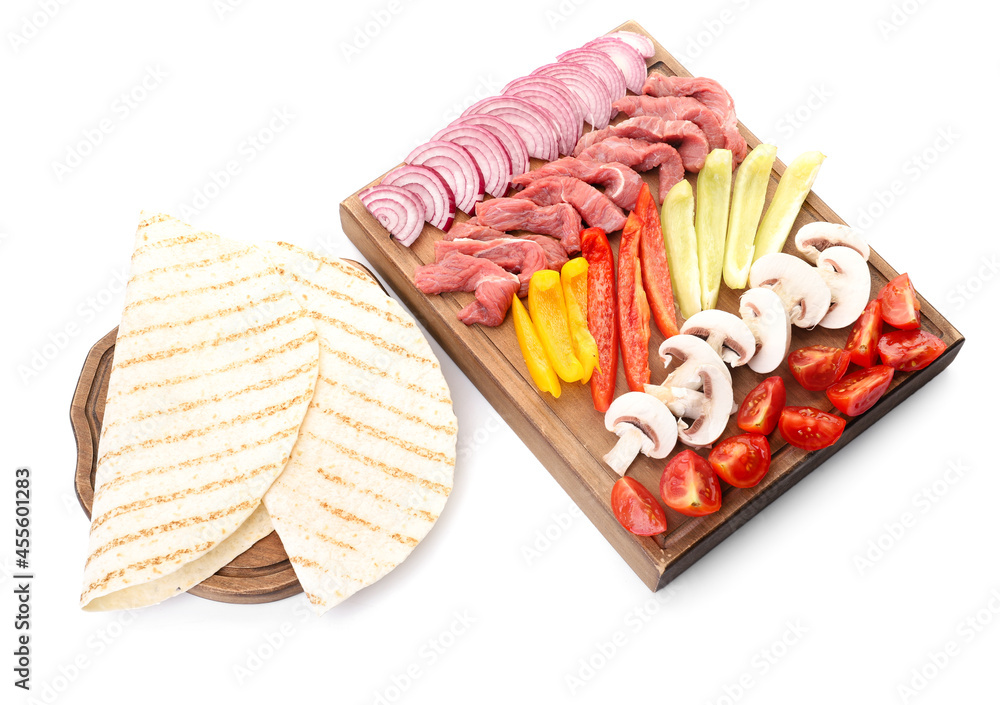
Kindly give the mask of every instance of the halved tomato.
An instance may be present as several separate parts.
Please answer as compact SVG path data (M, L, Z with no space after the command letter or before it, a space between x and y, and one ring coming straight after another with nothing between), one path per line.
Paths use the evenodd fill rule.
M839 439L846 425L846 421L842 418L811 407L785 407L782 412L778 426L781 436L790 444L808 451L816 450L830 446Z
M721 506L721 486L711 466L706 460L689 449L685 449L673 457L667 464L661 477L660 486L660 496L667 506L687 516L701 516L717 511Z
M880 338L878 345L878 351L883 363L897 370L907 372L923 369L940 356L945 350L947 346L941 339L923 330L901 330L888 332Z
M614 515L625 529L636 535L648 536L666 532L667 524L665 512L651 492L635 479L628 477L623 477L616 482L611 492L611 504Z
M812 391L820 391L825 389L843 376L850 363L850 354L843 349L820 345L813 345L793 351L788 358L788 363L793 377L806 389Z
M739 408L737 420L739 428L750 433L770 434L774 429L786 400L786 392L783 380L780 376L773 376L767 378L748 393Z
M884 365L878 365L865 369L859 370L846 376L829 387L826 391L828 398L838 410L849 416L857 416L867 411L884 395L892 380L894 371L892 367Z
M920 328L920 304L913 286L907 274L904 273L889 281L878 295L878 299L881 303L881 314L884 321L897 328L908 330Z
M881 302L877 298L872 300L852 327L845 349L850 353L851 361L856 364L863 367L870 367L875 364L877 357L877 345L882 328Z
M767 473L771 458L770 447L766 437L758 433L747 433L726 438L715 446L709 454L709 462L720 478L734 487L747 488L757 485Z

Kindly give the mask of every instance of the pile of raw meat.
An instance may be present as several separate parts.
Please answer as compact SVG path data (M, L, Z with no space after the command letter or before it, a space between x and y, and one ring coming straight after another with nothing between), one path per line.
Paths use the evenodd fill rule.
M414 281L423 293L474 292L477 299L458 313L466 324L500 325L514 295L526 296L529 278L538 269L557 269L579 251L582 227L599 227L609 234L622 228L643 183L639 172L658 170L660 200L688 172L700 172L709 151L722 147L733 152L733 169L746 156L747 144L739 132L732 97L713 79L671 76L655 71L647 75L646 59L654 56L653 42L645 35L616 31L558 56L557 61L509 83L499 96L484 98L407 156L405 163L361 194L362 202L402 245L411 245L427 223L445 233L435 245L436 262L416 268ZM531 171L531 157L546 162ZM456 210L472 217L455 221ZM627 119L610 123L621 112Z

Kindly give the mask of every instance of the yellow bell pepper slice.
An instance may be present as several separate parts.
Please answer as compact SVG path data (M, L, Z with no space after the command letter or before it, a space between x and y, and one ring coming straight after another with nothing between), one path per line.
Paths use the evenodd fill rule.
M574 354L569 327L565 301L559 273L551 270L540 270L532 275L529 285L528 304L531 316L544 349L557 375L566 382L579 381L583 375L583 366Z
M561 269L561 280L574 354L583 366L582 382L588 383L595 368L599 369L598 349L596 342L588 327L587 320L587 285L588 263L584 257L578 257L568 261Z
M548 359L538 335L537 331L526 309L519 298L515 296L512 303L513 318L516 335L522 354L530 375L540 391L550 393L553 397L558 398L562 392L558 377Z

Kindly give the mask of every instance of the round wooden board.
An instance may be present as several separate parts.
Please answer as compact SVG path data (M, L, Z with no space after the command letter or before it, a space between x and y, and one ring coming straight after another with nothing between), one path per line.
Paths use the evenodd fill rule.
M191 594L215 601L240 604L266 603L287 598L302 591L279 537L273 531L212 576L187 591ZM72 401L70 418L77 444L77 464L74 481L76 495L85 513L90 518L93 504L98 442L100 436L118 328L114 328L91 348L84 363ZM368 268L358 262L344 259L349 263L364 271L385 291L380 282Z

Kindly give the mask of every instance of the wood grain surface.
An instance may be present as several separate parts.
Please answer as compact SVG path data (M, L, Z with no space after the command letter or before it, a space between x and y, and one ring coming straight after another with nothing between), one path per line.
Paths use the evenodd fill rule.
M188 590L190 594L220 602L243 604L272 602L303 592L279 537L273 531L215 574ZM117 327L97 342L90 351L84 363L71 404L70 418L77 445L77 465L74 477L74 486L77 497L85 513L91 518L94 495L98 444L103 420L117 333ZM360 268L385 290L374 274L363 265L352 260L343 260Z
M464 326L455 314L472 299L472 294L423 295L411 282L416 266L434 261L433 244L443 233L428 225L412 247L400 246L364 207L357 194L381 180L381 176L341 202L341 218L345 233L543 464L651 590L659 589L951 363L965 340L958 331L921 296L923 328L942 338L948 347L945 353L926 369L915 373L897 373L889 392L866 414L849 420L841 441L832 447L810 453L785 444L776 431L770 438L773 454L772 468L762 482L750 490L725 487L722 510L706 517L690 518L667 509L668 533L657 537L641 538L624 531L610 511L610 491L617 477L601 459L615 445L616 437L603 429L603 415L593 409L589 386L565 383L559 400L539 393L528 375L515 336L510 315L500 327ZM792 349L819 343L843 348L849 330L793 329ZM823 392L808 392L792 380L785 364L778 370L787 383L789 405L807 405L835 412ZM814 193L810 193L791 231L813 221L845 222ZM628 472L658 496L659 477L666 461L639 457ZM649 69L672 75L691 76L654 38L655 55L647 61ZM872 250L870 261L872 298L897 272ZM738 402L765 377L742 366L733 371L734 394ZM663 338L652 324L651 355L652 382L659 383L666 376L656 353ZM739 293L722 285L718 308L737 313ZM776 160L768 189L768 203L786 166ZM740 122L740 129L751 149L761 142ZM628 22L616 28L647 34L636 22ZM644 175L654 194L658 193L655 171ZM623 373L619 371L616 396L627 391ZM553 59L543 48L536 59L539 66ZM734 417L723 437L738 433ZM399 154L405 154L413 145L399 144ZM795 254L791 236L785 251ZM610 237L616 251L619 235ZM533 169L544 162L532 159Z

